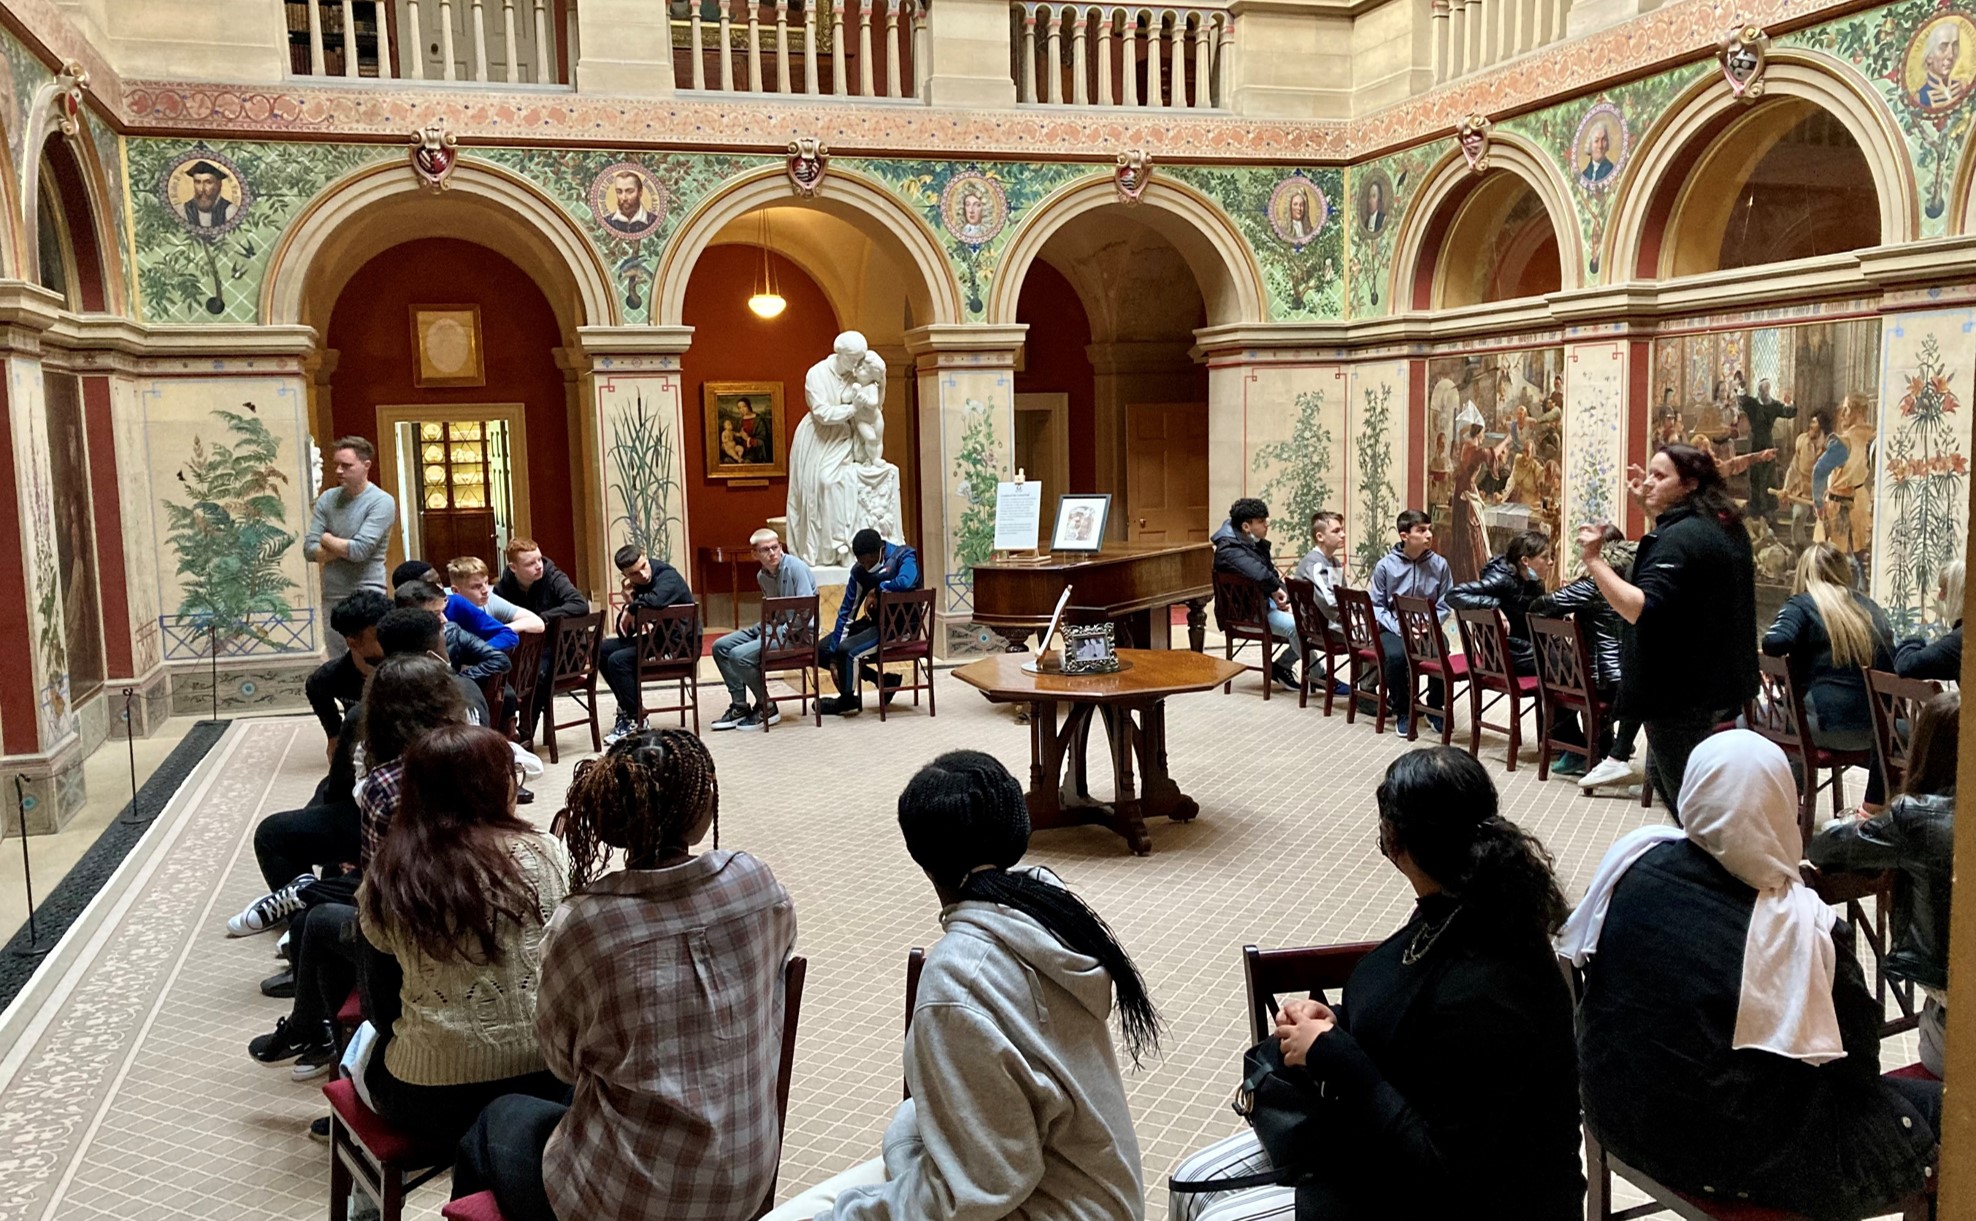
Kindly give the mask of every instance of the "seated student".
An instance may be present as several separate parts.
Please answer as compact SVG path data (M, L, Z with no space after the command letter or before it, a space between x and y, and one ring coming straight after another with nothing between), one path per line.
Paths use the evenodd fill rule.
M1409 686L1409 669L1393 598L1400 596L1426 598L1436 603L1439 617L1444 620L1450 614L1446 596L1453 584L1448 563L1434 548L1434 533L1427 513L1410 509L1400 513L1395 522L1400 541L1376 563L1369 582L1369 594L1381 632L1385 663L1385 681L1390 691L1403 701ZM1443 684L1438 678L1429 680L1428 702L1439 705L1443 699ZM1410 711L1400 710L1395 731L1402 737L1408 736L1411 726ZM1442 728L1438 718L1429 717L1437 733Z
M425 654L446 664L452 675L452 682L467 710L469 724L489 725L489 712L484 693L477 682L452 670L452 658L445 639L443 619L436 613L419 608L401 607L387 614L378 626L378 637L387 657L408 654ZM374 766L367 758L366 765Z
M360 700L365 680L382 653L374 634L377 624L392 608L392 601L382 593L366 588L354 592L330 609L330 631L343 638L348 651L318 666L305 681L305 697L325 730L328 757L334 758L347 712Z
M1488 559L1476 580L1455 585L1446 593L1446 605L1455 610L1499 610L1507 624L1511 661L1518 676L1536 674L1536 657L1527 621L1530 605L1545 594L1554 563L1550 537L1541 531L1529 530L1513 536L1503 554Z
M1409 751L1389 766L1377 791L1379 848L1418 896L1410 920L1369 954L1350 975L1337 1010L1314 1000L1289 1000L1277 1017L1276 1034L1291 1073L1323 1110L1324 1140L1332 1151L1302 1187L1265 1187L1230 1193L1172 1193L1170 1215L1176 1221L1313 1217L1339 1219L1481 1215L1576 1221L1584 1215L1585 1181L1580 1172L1577 1079L1571 1005L1550 941L1568 911L1543 845L1499 813L1498 796L1486 768L1460 749L1431 747ZM1243 1132L1186 1158L1172 1176L1181 1182L1221 1179L1271 1168L1253 1132Z
M615 727L604 739L607 746L634 731L639 721L640 696L637 675L636 611L693 603L695 599L684 576L667 562L652 559L636 546L628 544L618 549L613 559L620 573L625 602L616 618L617 639L605 640L600 647L598 669L618 703Z
M440 725L467 723L467 712L454 675L437 657L400 653L381 660L367 682L358 737L370 770L358 790L359 834L355 858L359 867L350 884L353 888L397 812L403 752L417 739ZM254 1038L248 1054L265 1065L295 1061L294 1079L307 1080L328 1073L338 1058L330 1022L356 982L356 947L343 934L357 919L353 902L314 902L291 923L291 955L294 971L294 1001L289 1015L277 1022L274 1032ZM392 615L433 617L422 611L394 611ZM436 619L426 630L428 640L437 638Z
M1880 1013L1853 955L1851 931L1799 879L1798 789L1783 751L1751 731L1729 730L1703 739L1687 763L1678 800L1685 827L1646 826L1616 840L1559 939L1559 951L1586 970L1579 1015L1579 1057L1586 1125L1614 1156L1674 1189L1825 1218L1857 1218L1881 1213L1921 1186L1933 1158L1941 1085L1879 1077Z
M562 571L543 555L538 544L532 539L514 539L506 549L507 567L493 591L510 604L533 613L544 620L562 616L582 616L590 613L590 603Z
M1900 677L1929 680L1959 682L1961 677L1962 639L1962 610L1964 598L1964 560L1953 560L1940 569L1935 597L1939 620L1950 624L1950 629L1931 640L1919 636L1900 642L1894 657L1894 670Z
M456 1142L488 1103L508 1093L560 1097L564 1088L548 1070L534 1032L541 946L547 922L569 889L570 859L562 843L517 817L511 752L505 738L488 728L443 724L414 741L403 753L399 809L366 870L358 901L360 929L367 944L367 1015L378 1033L363 1074L371 1106L383 1119L437 1145Z
M451 591L485 612L494 620L519 635L538 633L545 631L545 621L532 611L517 606L494 592L487 564L477 557L459 557L448 562L447 573Z
M1256 584L1270 601L1267 618L1272 638L1284 642L1269 666L1273 681L1294 692L1299 684L1293 661L1299 655L1294 617L1290 611L1288 593L1274 565L1267 539L1270 524L1268 506L1258 498L1244 497L1235 501L1230 509L1227 528L1213 534L1213 570L1237 575Z
M1799 556L1794 593L1783 605L1760 645L1767 655L1792 659L1795 680L1804 684L1801 692L1813 744L1826 750L1875 750L1870 701L1862 668L1893 670L1891 626L1883 609L1853 587L1853 568L1846 554L1827 543L1813 543ZM1864 802L1870 813L1884 805L1884 774L1876 761L1869 769Z
M879 637L875 618L877 593L919 589L920 575L916 552L910 546L888 542L875 529L861 529L851 540L854 560L834 629L819 645L818 663L833 674L840 696L819 702L825 714L852 716L862 711L862 696L853 676L856 659L875 648ZM899 675L886 675L883 682L884 687L899 686ZM880 698L890 699L889 691Z
M441 587L420 578L398 585L393 593L397 607L425 610L440 618L447 658L457 673L476 683L509 671L512 665L511 658L496 645L478 636L446 617L446 609L450 598Z
M1592 664L1595 691L1610 707L1616 704L1621 674L1621 638L1624 622L1591 577L1586 574L1537 599L1527 610L1530 615L1573 618L1586 643ZM1580 778L1579 787L1589 789L1615 784L1644 784L1645 775L1631 761L1639 728L1638 720L1616 712L1605 729L1607 741L1600 744L1601 762ZM1604 525L1602 557L1621 579L1629 579L1636 548L1615 525Z
M444 589L441 576L434 566L422 560L408 560L393 570L391 586L395 596L403 593L405 584L412 581L429 583L439 590L443 603L437 610L448 622L450 639L455 630L469 634L505 654L511 652L519 642L516 633L468 598Z
M730 694L730 708L711 724L713 730L737 729L755 731L780 722L778 706L767 698L764 680L757 666L762 646L760 623L741 627L718 638L712 648L713 661ZM805 561L784 551L779 535L766 527L753 533L749 544L761 566L756 578L764 598L806 597L817 593L812 569Z
M1887 810L1868 819L1840 818L1825 825L1807 846L1807 859L1821 871L1900 872L1893 899L1894 946L1885 959L1885 974L1917 983L1927 994L1919 1024L1919 1060L1933 1075L1943 1076L1956 776L1959 754L1959 693L1950 689L1925 702L1915 719L1903 788Z
M461 1141L452 1187L454 1199L492 1189L508 1221L608 1218L618 1221L665 1221L686 1217L751 1217L775 1178L779 1148L775 1114L783 969L796 940L792 900L764 863L745 853L718 849L718 789L711 755L691 732L671 728L637 732L579 766L569 787L566 832L573 863L573 889L544 934L536 1032L551 1070L575 1088L568 1106L523 1096L495 1100ZM614 849L625 851L624 869L602 874ZM712 830L716 848L697 857L691 852Z
M1333 510L1321 510L1313 514L1311 530L1314 545L1300 560L1291 576L1312 582L1319 611L1334 631L1340 631L1341 622L1336 597L1336 586L1345 580L1344 564L1346 536L1343 515ZM1336 686L1335 695L1350 696L1350 687L1340 680Z
M1022 787L994 756L965 750L943 754L916 774L899 797L898 816L907 850L933 885L945 934L927 953L903 1052L909 1099L899 1106L883 1139L883 1156L816 1186L770 1213L770 1221L827 1218L838 1221L953 1221L958 1218L1119 1218L1144 1216L1140 1153L1109 1026L1115 1009L1127 1054L1135 1065L1158 1049L1161 1022L1135 965L1102 918L1050 874L1014 868L1029 847L1030 822Z

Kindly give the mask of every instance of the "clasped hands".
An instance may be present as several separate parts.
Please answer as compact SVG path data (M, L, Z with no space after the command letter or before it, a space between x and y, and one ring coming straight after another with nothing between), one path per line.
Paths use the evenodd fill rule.
M1275 1034L1281 1047L1284 1063L1289 1066L1306 1065L1309 1050L1318 1038L1333 1029L1337 1024L1334 1012L1322 1002L1312 999L1297 999L1286 1002L1277 1014Z

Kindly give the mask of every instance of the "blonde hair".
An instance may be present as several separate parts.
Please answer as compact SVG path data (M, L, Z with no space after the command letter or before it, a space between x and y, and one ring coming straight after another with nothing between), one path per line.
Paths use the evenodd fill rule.
M773 541L780 542L780 536L772 529L764 527L751 534L748 541L751 548Z
M1875 652L1874 627L1870 616L1852 597L1852 567L1847 556L1829 543L1816 543L1801 554L1797 567L1794 592L1809 595L1829 637L1833 663L1840 666L1869 667L1873 665Z
M1939 572L1937 582L1943 594L1938 603L1937 613L1944 622L1955 622L1963 619L1965 572L1965 561L1958 559L1945 564Z
M451 559L446 567L450 581L456 585L473 577L489 574L489 569L485 562L477 557L468 556Z

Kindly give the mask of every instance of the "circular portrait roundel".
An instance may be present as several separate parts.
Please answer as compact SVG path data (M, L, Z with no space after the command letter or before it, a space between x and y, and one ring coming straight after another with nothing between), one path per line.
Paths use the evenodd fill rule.
M651 171L636 162L619 162L608 166L597 175L589 189L588 200L595 219L609 236L631 244L640 241L659 230L666 218L667 194Z
M1359 230L1371 238L1385 233L1393 223L1395 202L1393 185L1385 170L1376 170L1358 177L1354 198L1355 213Z
M998 181L980 173L958 174L948 182L941 195L941 215L944 226L950 234L965 244L978 247L994 239L1006 225L1009 211L1005 190Z
M1273 189L1266 208L1267 218L1274 234L1288 245L1300 250L1315 239L1329 219L1330 205L1322 190L1303 174L1294 174L1280 181Z
M215 241L238 228L252 207L253 193L241 169L228 158L203 147L180 154L169 164L158 183L158 194L162 204L186 232L204 241Z
M1900 78L1901 92L1910 105L1928 116L1944 115L1960 106L1969 97L1976 80L1976 19L1959 12L1942 13L1921 25L1910 41L1901 59Z
M1612 185L1624 164L1630 148L1630 135L1623 115L1617 106L1609 102L1600 102L1589 108L1579 122L1571 147L1571 174L1580 187L1593 192L1602 192Z

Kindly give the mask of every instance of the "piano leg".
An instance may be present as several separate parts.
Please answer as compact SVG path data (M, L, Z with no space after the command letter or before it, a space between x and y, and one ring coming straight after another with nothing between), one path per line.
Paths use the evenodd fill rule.
M1189 648L1196 653L1204 652L1205 630L1207 620L1205 599L1192 599L1185 602L1188 609L1186 619L1189 637Z
M1014 627L996 627L992 629L996 635L1002 638L1005 643L1005 652L1012 653L1028 652L1028 639L1033 633L1033 629Z

